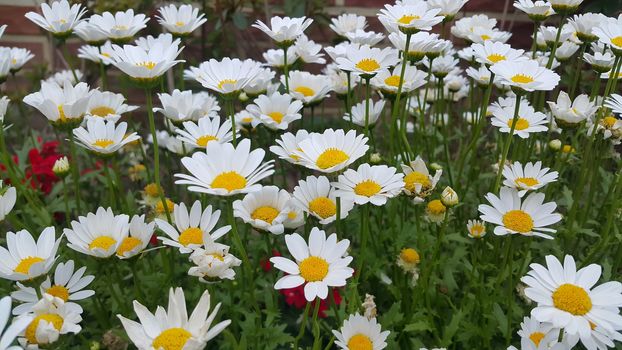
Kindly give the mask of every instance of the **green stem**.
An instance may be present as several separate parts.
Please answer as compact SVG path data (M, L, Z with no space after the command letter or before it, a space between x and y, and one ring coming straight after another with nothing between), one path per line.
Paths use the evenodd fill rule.
M300 340L303 336L305 332L307 319L308 319L308 315L310 310L311 303L307 302L306 306L303 313L300 329L298 334L294 340L294 350L298 350L298 344Z
M76 209L78 214L81 213L81 200L79 180L80 176L79 175L79 168L75 143L74 135L73 130L69 130L68 133L70 150L71 162L71 167L72 179L74 186L74 190L76 198Z
M501 160L492 192L497 193L499 189L501 179L503 170L508 153L512 140L519 114L521 95L516 93L516 97L514 115L512 120L512 124L505 143L503 151Z
M63 48L63 54L64 58L67 63L75 81L75 84L71 84L73 85L78 84L79 80L75 71L72 63L70 58L71 56L68 50L68 48L65 42L61 44Z
M235 111L234 113L233 99L226 96L225 101L226 106L227 110L227 113L229 116L232 127L232 142L235 148L236 145L237 147L237 128L235 122L235 115L234 117Z

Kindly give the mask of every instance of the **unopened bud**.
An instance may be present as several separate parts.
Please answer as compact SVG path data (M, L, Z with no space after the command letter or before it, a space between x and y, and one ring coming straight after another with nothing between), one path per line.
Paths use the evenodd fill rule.
M64 177L65 176L69 173L70 167L68 159L66 156L64 156L58 159L57 159L53 166L52 170L54 174L60 177Z
M374 164L377 164L381 162L382 161L382 157L381 157L380 153L372 153L370 156L370 162Z
M444 205L450 207L455 205L459 203L459 198L457 194L451 187L448 186L442 191L441 196L441 200Z
M556 151L560 150L561 146L562 146L562 142L558 139L554 139L549 142L549 146L552 150Z

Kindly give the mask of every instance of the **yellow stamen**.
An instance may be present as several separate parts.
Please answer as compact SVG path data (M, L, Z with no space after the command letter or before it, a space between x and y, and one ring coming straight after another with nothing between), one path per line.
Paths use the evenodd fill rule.
M151 346L155 349L164 350L182 350L189 339L191 338L192 334L186 330L182 328L170 328L160 333L153 341Z
M492 54L488 56L487 59L492 62L495 63L505 60L506 60L506 57L504 55L496 54Z
M421 190L423 191L430 188L432 184L429 178L429 176L421 172L413 171L405 176L404 179L405 185L405 189L411 192L415 192L415 185L418 184L422 185Z
M45 293L61 299L66 302L69 298L69 291L66 287L58 285L54 285L46 289Z
M532 177L520 177L515 180L515 183L520 186L522 184L528 187L534 186L539 184L539 181L536 179Z
M109 236L100 236L96 238L89 244L89 249L92 250L98 248L106 251L117 242L115 239Z
M105 117L110 114L115 114L115 110L107 106L99 106L90 110L90 114L94 116L103 117Z
M332 200L326 197L318 197L313 200L309 202L309 210L324 219L328 218L336 214L336 203Z
M440 200L436 199L429 202L427 206L427 210L430 214L435 215L441 215L445 213L446 211L446 207Z
M520 84L526 84L530 83L534 81L534 78L531 76L523 74L517 74L513 76L512 76L511 80L515 83Z
M214 136L210 135L206 135L199 137L196 141L197 145L201 147L206 147L209 142L212 141L218 141L218 138Z
M284 114L280 112L273 112L266 114L277 123L281 123L282 120L284 116Z
M521 233L527 233L531 231L534 227L534 223L532 218L529 214L524 211L520 210L510 210L503 215L502 221L505 227L516 232Z
M526 119L522 118L518 118L516 121L515 126L515 130L523 130L529 127L529 123ZM511 128L514 120L513 118L508 120L507 125Z
M622 47L622 36L618 36L611 39L611 44L618 47Z
M344 152L336 148L328 148L317 158L316 163L317 167L321 169L327 169L333 167L342 163L348 160L349 156Z
M142 244L142 242L140 239L133 237L126 237L121 243L117 249L116 253L118 256L122 256L126 253L131 251L135 248Z
M299 86L295 88L294 91L299 93L303 95L305 97L310 97L314 95L315 95L315 91L312 88L304 86Z
M400 76L394 75L392 75L384 80L384 83L389 86L395 87L399 87L400 81Z
M357 184L354 188L354 192L358 195L368 197L370 197L376 194L381 191L381 187L379 184L372 180L367 180Z
M229 192L245 188L247 182L245 178L241 175L235 171L231 171L222 173L215 177L211 184L211 188L218 188L225 189Z
M275 218L279 215L279 211L275 208L270 206L262 206L256 209L255 209L251 215L251 218L255 220L260 220L265 222L271 225Z
M144 187L144 193L151 197L158 197L159 195L158 186L154 183L150 183Z
M156 65L156 63L152 61L148 61L144 62L140 62L136 64L136 65L140 67L144 67L148 69L148 70L152 70Z
M529 339L534 343L536 347L538 347L540 343L545 336L545 334L541 332L533 332L533 333L529 335Z
M44 321L52 325L56 330L60 331L64 322L63 318L57 314L45 313L47 314L41 314L35 317L28 326L25 331L25 336L30 344L38 344L36 336L36 331L41 321Z
M592 302L590 296L584 288L573 284L566 283L559 286L552 295L553 303L556 308L570 313L577 316L581 316L587 314L592 308Z
M192 244L195 245L201 245L203 242L203 232L200 228L196 227L191 227L184 230L180 235L178 239L179 243L186 247Z
M420 16L414 15L403 15L398 21L398 23L405 25L407 25L411 23L414 20L420 19Z
M370 58L366 58L358 62L355 66L357 68L363 71L368 72L373 72L379 69L380 68L380 64L374 59Z
M14 269L13 271L19 273L28 275L31 266L36 263L45 261L44 260L44 259L39 257L35 257L29 256L30 257L23 258Z
M348 341L347 345L349 350L373 350L373 344L370 338L367 336L361 333L356 333L358 334L353 335Z
M221 89L222 89L225 84L233 85L237 83L237 80L233 79L223 79L225 80L221 80L218 84L218 88Z
M412 248L405 248L401 250L400 255L401 260L402 260L407 263L412 264L418 264L420 261L420 256L416 250Z
M310 256L299 263L300 275L308 282L313 282L320 281L324 279L328 273L329 265L326 260L320 257L314 256Z
M91 145L102 148L106 148L111 145L114 144L114 141L109 139L98 139Z

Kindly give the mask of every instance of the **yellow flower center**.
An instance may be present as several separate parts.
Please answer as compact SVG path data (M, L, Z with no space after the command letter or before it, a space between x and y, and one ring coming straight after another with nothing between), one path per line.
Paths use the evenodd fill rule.
M495 63L505 60L506 60L506 57L504 55L496 54L492 54L488 56L487 59L492 62Z
M218 88L221 89L222 89L225 84L228 84L233 85L237 83L237 80L235 79L223 79L225 80L221 80L218 84Z
M513 76L512 75L511 81L518 84L526 84L530 83L534 81L534 78L531 76L523 74L517 74Z
M64 109L63 105L59 105L58 107L59 115L59 120L61 121L65 121L67 118L66 114L64 113Z
M475 237L481 237L485 230L485 228L482 224L476 223L478 224L473 224L473 225L470 229L470 234Z
M566 283L559 286L552 295L554 306L559 309L570 313L574 315L581 316L587 314L592 308L592 302L590 297L585 289L576 285Z
M348 160L349 156L344 152L336 148L329 148L322 152L316 161L316 165L321 169L327 169L333 167L342 163Z
M510 210L503 215L502 221L505 227L516 232L521 233L527 233L531 231L534 227L534 223L532 217L527 213L521 210Z
M618 36L611 39L611 43L615 46L620 47L622 47L622 36Z
M114 141L110 139L97 139L92 145L97 147L104 148L105 148L115 143L114 142Z
M348 340L348 349L351 350L373 350L373 344L370 338L362 333L358 333L354 335Z
M518 118L515 123L515 130L523 130L529 127L529 123L526 119L522 118ZM511 129L514 120L513 118L508 120L507 124Z
M414 171L405 176L404 179L405 185L405 189L411 192L415 192L415 185L418 184L422 185L422 190L426 189L431 187L431 182L428 175L420 172Z
M430 214L437 215L441 215L445 213L446 212L446 208L445 206L440 200L436 199L429 202L427 206L427 209Z
M196 227L190 227L185 230L180 234L178 239L179 243L186 247L192 244L194 245L198 245L202 244L203 240L202 235L203 237L203 232L200 228Z
M121 243L117 249L116 253L118 256L122 256L126 253L131 251L138 246L142 244L142 242L140 239L133 237L126 237Z
M515 180L515 181L517 185L521 186L521 184L522 184L528 187L534 186L539 184L539 181L536 179L532 177L520 177Z
M40 314L34 318L28 326L25 331L25 336L30 344L38 344L36 336L36 331L40 322L44 321L50 324L58 331L60 331L64 322L63 318L57 314Z
M140 67L144 67L148 69L148 70L152 70L156 65L156 63L152 61L146 61L144 62L140 62L136 64L136 65Z
M368 197L370 197L376 194L381 191L381 187L379 184L372 180L367 180L357 184L354 188L354 192L358 195Z
M289 220L292 220L296 219L297 215L298 214L294 211L290 211L287 216Z
M214 253L208 255L212 257L213 257L213 258L222 262L224 262L224 256L220 254Z
M415 249L411 248L405 248L401 250L400 255L401 260L405 261L406 263L413 264L418 264L420 261L420 257L418 253Z
M357 68L363 71L368 72L373 72L379 69L380 68L380 64L374 59L370 58L366 58L358 62L355 66Z
M563 153L569 153L574 152L574 148L572 146L568 145L564 145L561 150L562 150Z
M282 120L284 116L284 114L280 112L272 112L267 114L269 117L277 123L281 123Z
M128 28L127 26L123 25L117 25L113 26L113 29L118 30L127 30Z
M618 120L614 117L612 116L608 116L604 118L603 119L603 125L608 129L612 128L615 124L617 121Z
M100 106L94 108L90 110L90 114L94 116L103 117L105 117L110 114L115 114L115 110L107 106Z
M488 35L484 34L479 37L484 41L490 40L492 38Z
M330 199L326 197L318 197L313 200L309 202L309 210L319 216L323 219L330 217L336 214L336 206L335 202Z
M211 184L211 188L218 188L225 189L229 192L236 190L243 189L246 185L247 181L244 177L235 171L226 172L222 173L215 177Z
M395 87L399 87L400 81L400 76L394 75L392 75L384 80L384 83L389 86Z
M115 239L109 236L100 236L96 238L89 244L89 250L93 250L97 248L104 250L107 250L117 242Z
M312 89L308 87L304 86L299 86L295 88L294 91L299 93L303 95L305 97L310 97L314 95L315 93L316 92Z
M413 20L420 19L420 16L414 15L403 15L398 21L398 23L406 25L410 24Z
M155 210L157 214L165 214L167 210L170 213L172 213L174 209L174 204L170 199L166 198L165 199L166 205L166 209L164 206L161 200L156 203Z
M199 137L196 141L197 145L201 147L206 147L209 142L214 140L218 141L218 138L214 136L210 135L206 135Z
M54 285L46 289L45 293L61 299L66 302L69 298L69 291L66 287L58 285Z
M320 257L314 256L309 256L309 257L300 262L299 265L300 275L308 282L313 282L320 281L324 279L328 273L329 266L328 262L324 259Z
M181 21L177 21L175 24L175 26L180 27L184 26L185 24L185 22Z
M19 263L14 269L14 273L15 272L28 275L31 266L36 263L44 261L44 259L39 257L35 257L29 256L30 257L23 258Z
M182 328L169 328L158 335L153 341L152 346L154 349L165 350L182 350L187 342L189 338L191 338L192 334L186 330Z
M151 197L158 197L159 195L158 186L154 183L150 183L144 187L144 193Z
M248 117L244 118L242 120L243 123L251 123L253 119L254 118Z
M533 332L533 333L529 335L529 339L538 347L540 343L545 336L545 334L541 332Z
M275 218L279 215L279 211L275 208L270 206L262 206L256 209L255 209L251 215L251 218L255 220L260 220L265 222L271 225Z

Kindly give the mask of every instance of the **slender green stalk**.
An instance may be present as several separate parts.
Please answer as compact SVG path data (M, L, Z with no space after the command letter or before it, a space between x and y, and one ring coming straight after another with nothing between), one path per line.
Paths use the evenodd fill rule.
M71 72L76 83L80 81L79 80L72 63L70 58L71 56L68 50L68 48L65 42L64 42L60 45L62 45L64 58L68 65Z
M533 39L532 48L532 56L531 54L532 59L535 59L536 58L537 48L537 43L538 31L540 26L540 22L536 21L534 21Z
M232 127L232 142L234 146L237 146L237 128L235 122L235 112L233 104L233 99L228 97L225 97L225 103Z
M589 44L588 42L582 44L580 49L579 54L576 60L576 66L574 71L573 80L568 94L570 98L570 99L574 99L575 95L575 92L577 88L579 79L581 75L581 69L583 65L583 56Z
M284 75L286 92L288 93L290 92L289 85L288 68L287 55L288 47L286 46L284 47L283 48L284 55L283 62L283 71Z
M81 213L81 199L79 179L80 179L79 172L79 168L73 130L69 130L68 132L71 160L70 158L71 166L72 181L74 185L74 190L76 198L76 209L78 214Z
M302 318L300 329L298 334L294 340L294 345L293 349L297 350L299 349L298 344L300 340L303 336L305 332L308 316L310 309L311 303L307 302L306 306L303 313Z
M321 299L316 297L315 302L313 314L313 325L314 341L312 349L314 350L318 350L321 348L320 333L320 328L318 322L318 320L319 308L321 304Z
M65 218L67 227L70 227L71 217L70 208L69 210L68 193L67 183L65 177L66 176L62 176L63 192L63 199L65 211Z
M371 93L370 78L365 78L365 112L364 129L364 133L369 139L370 135L369 128L369 123L370 103Z
M552 66L554 61L556 52L559 44L561 33L566 20L566 14L563 14L560 21L555 40L551 49L550 55L546 66L547 69L551 69Z
M516 94L516 98L514 114L511 127L506 140L503 151L501 160L492 192L497 193L499 189L502 174L505 163L512 140L518 118L519 113L521 96L520 94Z

